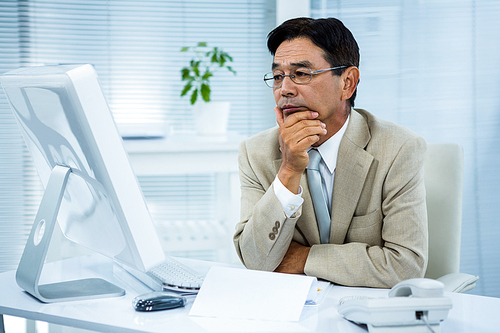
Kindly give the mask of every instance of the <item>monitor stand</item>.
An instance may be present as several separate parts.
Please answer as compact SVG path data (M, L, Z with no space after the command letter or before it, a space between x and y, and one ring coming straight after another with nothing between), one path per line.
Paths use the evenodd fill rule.
M16 274L16 278L17 284L27 292L42 302L47 303L98 298L121 296L125 294L125 290L102 279L96 278L92 278L39 285L39 280L57 219L58 213L71 169L64 166L55 166L52 171L43 196L32 228L18 267Z

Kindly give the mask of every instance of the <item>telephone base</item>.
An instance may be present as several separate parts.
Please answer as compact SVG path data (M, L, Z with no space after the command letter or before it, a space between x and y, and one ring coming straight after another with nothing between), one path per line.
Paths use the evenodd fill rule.
M338 313L354 323L363 324L367 326L369 333L419 333L440 332L440 323L447 318L448 313L452 306L451 298L444 297L443 284L438 281L423 278L403 281L394 286L389 293L387 298L366 298L358 297L352 298L348 296L339 300Z
M371 333L428 333L432 331L424 324L420 325L408 325L386 326L374 326L368 323L368 332ZM440 324L431 324L429 325L434 333L440 333Z

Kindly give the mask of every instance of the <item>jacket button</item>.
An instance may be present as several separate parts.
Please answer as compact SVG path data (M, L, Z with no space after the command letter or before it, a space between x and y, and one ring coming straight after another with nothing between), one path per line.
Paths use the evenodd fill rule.
M273 233L278 233L278 228L277 227L273 227L272 229Z
M275 222L275 227L278 228L280 227L280 222L278 221Z
M276 236L276 234L274 233L270 233L269 236L270 240L274 240Z

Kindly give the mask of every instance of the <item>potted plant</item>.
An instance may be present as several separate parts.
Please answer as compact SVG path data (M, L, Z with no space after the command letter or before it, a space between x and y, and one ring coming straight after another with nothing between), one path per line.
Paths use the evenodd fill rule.
M193 47L183 47L180 52L192 52L193 56L188 65L181 69L182 80L185 84L181 92L181 97L190 96L190 104L194 106L194 111L195 121L198 133L203 135L222 134L226 132L230 108L230 102L215 102L211 101L211 94L210 79L217 70L225 69L235 74L237 73L228 64L233 61L231 56L218 47L209 48L205 42L201 42Z

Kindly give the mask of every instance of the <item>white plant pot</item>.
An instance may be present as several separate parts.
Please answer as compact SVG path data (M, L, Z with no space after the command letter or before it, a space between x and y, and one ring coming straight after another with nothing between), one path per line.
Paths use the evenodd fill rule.
M223 135L227 133L228 124L231 102L212 102L198 102L193 107L193 112L195 120L196 131L198 135L205 136L210 136Z

